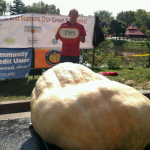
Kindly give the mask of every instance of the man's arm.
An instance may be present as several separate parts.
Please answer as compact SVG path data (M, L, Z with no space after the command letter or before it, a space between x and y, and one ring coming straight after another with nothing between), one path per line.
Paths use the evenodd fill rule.
M80 37L79 38L82 43L86 42L85 41L85 37L80 35Z
M80 34L79 40L83 43L85 42L85 38L86 34L84 26L82 25L80 28L81 33Z

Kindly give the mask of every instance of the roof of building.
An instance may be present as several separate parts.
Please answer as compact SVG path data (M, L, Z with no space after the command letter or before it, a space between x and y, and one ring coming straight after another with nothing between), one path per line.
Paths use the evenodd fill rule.
M127 28L128 30L133 29L134 30L138 30L137 26L136 28L133 24Z
M144 34L140 31L139 32L138 28L133 25L129 26L126 30L125 36L126 35L146 35Z
M137 31L133 31L127 30L125 34L128 35L146 35L142 33L143 32Z

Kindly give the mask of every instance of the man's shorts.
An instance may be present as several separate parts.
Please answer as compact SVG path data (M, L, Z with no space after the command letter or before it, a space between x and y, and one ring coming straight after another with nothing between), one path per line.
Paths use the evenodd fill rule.
M79 63L79 56L67 56L61 55L60 63L66 62Z

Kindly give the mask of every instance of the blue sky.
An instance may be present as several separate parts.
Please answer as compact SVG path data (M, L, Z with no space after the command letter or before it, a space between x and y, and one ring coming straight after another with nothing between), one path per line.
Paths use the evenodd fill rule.
M76 8L79 12L79 14L82 14L86 16L90 15L94 15L94 12L101 10L106 10L112 13L115 18L119 12L124 11L128 11L130 10L135 11L138 9L143 9L147 11L148 12L150 12L150 0L134 1L136 0L128 0L124 1L120 0L44 0L42 1L49 5L53 4L57 7L55 8L59 8L60 10L61 15L68 15L69 10L73 8ZM40 1L42 0L22 0L22 2L26 5L32 5L34 1L35 3ZM7 2L13 2L13 0L4 0Z

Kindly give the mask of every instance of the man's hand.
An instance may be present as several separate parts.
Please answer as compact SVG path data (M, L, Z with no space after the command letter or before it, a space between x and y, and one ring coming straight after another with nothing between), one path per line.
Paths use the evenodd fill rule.
M57 34L55 36L56 41L57 40L59 39L59 38Z
M80 37L79 38L82 43L86 42L85 41L85 37L84 37L80 35Z

